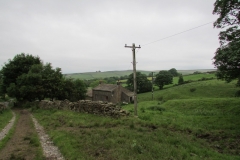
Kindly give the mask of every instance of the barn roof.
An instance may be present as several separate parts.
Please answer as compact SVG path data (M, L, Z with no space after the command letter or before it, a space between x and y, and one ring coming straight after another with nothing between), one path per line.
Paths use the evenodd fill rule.
M126 94L126 95L130 97L134 96L134 93L123 87L122 90L122 92Z
M118 87L118 85L114 84L100 84L96 87L92 89L94 90L107 91L112 91Z

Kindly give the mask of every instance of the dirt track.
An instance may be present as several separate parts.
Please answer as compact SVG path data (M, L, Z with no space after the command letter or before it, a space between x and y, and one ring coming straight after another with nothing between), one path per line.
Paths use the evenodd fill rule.
M32 160L36 157L38 148L39 146L36 145L33 140L33 136L37 134L35 129L34 128L30 114L27 110L14 110L15 114L19 114L19 118L16 124L16 128L14 133L13 135L6 145L0 152L0 160L18 159L19 160Z

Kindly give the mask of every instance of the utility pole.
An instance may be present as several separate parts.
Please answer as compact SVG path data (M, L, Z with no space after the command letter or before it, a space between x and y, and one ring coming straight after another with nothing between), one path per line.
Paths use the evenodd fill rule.
M153 84L154 80L153 82L153 76L154 72L152 72L152 102L153 100L153 91L154 89Z
M136 48L141 48L139 44L139 47L136 47L134 43L133 42L132 46L127 46L125 43L125 47L128 48L132 48L133 58L133 76L134 90L134 115L137 116L137 90L136 75L136 61L135 50Z

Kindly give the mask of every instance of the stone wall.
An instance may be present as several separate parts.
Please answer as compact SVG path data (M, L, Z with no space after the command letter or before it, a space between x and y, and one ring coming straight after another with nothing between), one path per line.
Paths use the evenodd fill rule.
M48 109L53 109L53 108L57 109L66 110L73 110L71 111L86 113L95 114L113 117L126 116L130 114L123 110L115 104L99 101L81 100L77 102L71 102L67 100L61 101L47 101L45 100L38 102L38 104L37 104L39 108Z
M3 110L7 109L8 103L9 102L1 102L0 105L0 113L4 111Z

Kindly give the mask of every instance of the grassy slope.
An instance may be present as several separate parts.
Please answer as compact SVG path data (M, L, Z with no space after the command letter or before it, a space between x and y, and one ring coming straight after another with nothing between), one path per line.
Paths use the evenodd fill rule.
M223 81L212 80L206 81L196 82L170 88L160 91L154 92L155 101L149 101L151 98L151 93L140 94L138 108L139 118L129 117L118 119L80 113L75 113L68 111L46 110L36 110L34 114L42 125L44 126L53 139L54 143L58 145L66 158L73 159L239 159L240 148L238 144L240 143L240 131L239 127L240 119L240 99L232 97L236 90L234 83L227 84ZM127 110L133 113L133 104L123 106ZM195 92L188 91L192 87L196 88Z
M162 91L158 90L154 91L154 100L158 100L165 101L173 99L177 99L202 98L217 98L234 97L235 93L238 89L235 85L237 83L234 81L230 83L226 83L226 82L214 79L215 80L201 81L193 82L191 83L178 86L165 89L161 90ZM138 101L142 102L143 101L147 101L152 100L152 94L153 93L149 92L148 93L138 94ZM193 92L190 92L191 87L197 89Z

